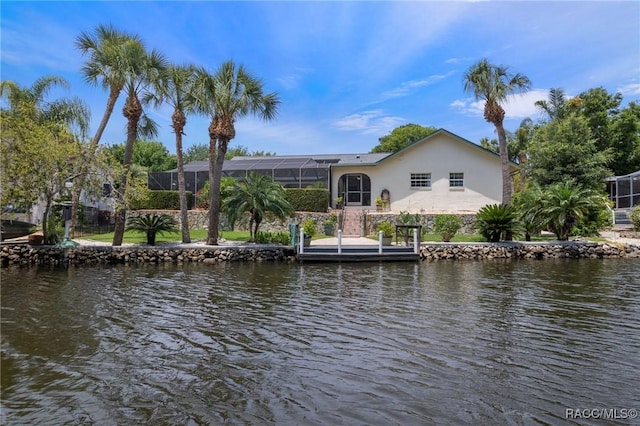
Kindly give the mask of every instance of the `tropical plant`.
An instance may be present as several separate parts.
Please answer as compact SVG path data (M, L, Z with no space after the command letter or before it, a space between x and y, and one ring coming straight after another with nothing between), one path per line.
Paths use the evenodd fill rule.
M514 207L510 205L500 204L491 204L483 207L479 210L476 216L476 220L474 226L489 242L498 242L504 234L517 234L520 229L517 219L518 215Z
M507 139L503 124L505 112L501 104L505 102L510 95L527 91L531 85L530 79L521 74L511 74L507 67L490 64L487 59L482 59L471 67L464 75L464 90L473 93L476 99L484 101L484 117L486 121L493 124L497 131L502 170L502 204L509 204L511 200L511 181L510 164L507 149Z
M569 111L567 100L563 88L551 88L548 96L548 100L539 100L534 103L536 107L547 115L548 120L552 121L552 120L564 118Z
M178 188L180 200L180 209L182 242L187 244L191 241L189 232L188 211L185 182L182 138L187 121L187 115L193 112L195 104L193 97L196 72L195 66L174 66L167 67L156 82L155 91L147 94L145 100L152 101L157 105L167 103L173 108L172 119L172 125L175 135Z
M236 183L229 192L229 194L224 200L223 209L226 213L228 219L231 224L235 223L239 216L247 212L250 213L249 229L250 231L250 241L253 241L256 235L260 224L267 213L271 213L283 220L294 212L286 198L284 189L280 183L274 181L270 176L256 173L251 173L245 181Z
M312 238L316 233L316 225L314 220L310 218L306 218L301 224L302 229L304 232L305 237Z
M382 231L382 235L387 238L392 237L395 231L394 227L391 223L387 221L382 221L384 222L380 222L377 226L377 230L378 232Z
M449 242L457 232L461 229L462 225L462 221L460 217L456 215L450 214L443 215L436 215L434 222L434 232L441 234L443 242Z
M146 233L147 245L155 245L156 235L161 235L164 233L174 233L178 232L177 223L173 216L166 214L151 214L153 213L129 217L126 222L126 229L129 230Z
M210 197L209 221L207 245L217 245L220 209L221 205L220 185L224 160L229 143L236 135L235 124L237 120L250 114L257 115L265 121L274 120L280 102L276 93L264 93L261 81L253 76L241 65L237 66L231 60L222 64L216 72L212 75L201 69L198 74L196 95L199 100L198 107L199 112L209 115L211 120L208 130L209 138L209 181L211 186Z
M542 189L537 184L530 184L523 190L518 192L514 195L512 204L517 211L519 216L520 223L524 232L526 241L531 241L531 236L537 234L543 229L545 225L540 215L539 208L542 202L544 195Z
M559 240L566 241L574 228L594 208L604 208L605 201L605 197L598 193L590 189L583 188L571 182L565 182L552 185L544 191L544 196L539 207L538 213L550 231L554 233Z
M631 223L632 221L634 231L639 232L640 232L640 205L637 205L631 209L629 217L630 217Z

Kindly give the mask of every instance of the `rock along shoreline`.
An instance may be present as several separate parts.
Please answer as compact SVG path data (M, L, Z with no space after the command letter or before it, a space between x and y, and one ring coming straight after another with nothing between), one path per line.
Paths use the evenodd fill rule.
M296 262L295 250L291 246L250 244L244 245L228 245L208 246L201 244L182 245L178 244L153 246L139 245L128 245L117 247L101 245L82 245L72 248L63 248L52 246L32 246L24 242L3 242L0 252L0 263L1 267L41 265L45 266L130 264L155 263L173 263L177 264L192 263L243 262ZM497 259L593 259L616 258L640 259L640 245L614 242L564 241L548 242L455 243L421 243L420 248L420 261L486 260Z

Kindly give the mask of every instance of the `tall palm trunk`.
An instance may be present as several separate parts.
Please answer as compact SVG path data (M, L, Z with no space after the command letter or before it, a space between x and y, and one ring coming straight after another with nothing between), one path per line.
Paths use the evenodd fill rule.
M503 122L495 123L495 125L498 136L499 151L501 163L502 179L502 204L506 205L511 203L512 191L512 186L510 168L510 164L507 146L506 133L502 123Z
M127 207L125 203L128 180L133 153L134 145L138 134L137 130L139 121L142 114L142 108L137 96L133 95L129 95L123 109L123 114L127 119L127 139L125 149L123 162L124 170L121 180L121 196L120 205L117 209L115 221L114 237L112 245L121 247L125 230Z
M209 245L217 245L221 202L221 195L220 191L222 172L225 156L227 151L228 141L218 139L217 150L215 147L213 157L210 148L209 163L209 171L210 189L209 200L210 204L209 209L209 225L207 243Z
M181 230L183 243L189 243L191 242L190 238L188 216L188 208L186 194L186 187L184 173L182 139L183 131L186 119L182 111L176 110L174 113L172 118L174 130L176 135L176 153L178 176L178 184L180 208Z
M72 210L70 228L71 233L76 227L78 222L80 198L81 192L85 184L87 174L95 156L103 133L107 125L121 91L122 88L112 87L110 91L105 112L95 135L91 141L85 161L81 163L80 170L80 174L73 187L72 192Z

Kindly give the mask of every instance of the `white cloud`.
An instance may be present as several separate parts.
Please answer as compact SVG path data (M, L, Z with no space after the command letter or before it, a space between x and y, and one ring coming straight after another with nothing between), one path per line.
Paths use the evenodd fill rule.
M445 74L440 74L432 75L424 79L420 80L413 80L404 82L400 84L397 88L384 92L381 96L380 101L406 96L412 94L416 90L423 87L431 85L440 81L446 78L452 74L452 72Z
M539 100L546 100L548 97L549 90L543 89L535 89L526 93L512 96L502 105L506 113L505 118L523 118L535 116L539 112L534 103ZM465 115L482 116L484 109L484 101L477 101L472 98L454 100L449 106Z
M387 133L407 121L401 117L387 115L381 110L371 110L355 114L350 115L342 118L333 123L333 127L343 131L357 131L364 134L374 134L378 135Z
M616 90L618 91L624 95L629 96L640 95L640 83L628 83L630 84L626 84Z

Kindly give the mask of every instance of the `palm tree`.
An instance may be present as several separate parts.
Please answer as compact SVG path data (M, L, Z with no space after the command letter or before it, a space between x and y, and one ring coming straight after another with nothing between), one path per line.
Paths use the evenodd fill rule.
M231 60L223 63L212 76L202 69L199 73L197 93L199 111L212 116L209 128L209 172L210 192L209 221L207 245L217 245L220 209L221 205L220 188L224 159L229 143L235 136L235 121L250 114L256 115L266 121L274 119L277 113L277 107L280 102L276 93L264 93L261 81L248 73L242 65L236 66Z
M177 224L175 220L172 216L165 214L144 214L144 215L129 217L126 223L126 229L145 233L146 235L148 245L155 245L156 237L157 234L162 234L166 232L177 232Z
M134 142L141 136L157 136L157 125L145 114L140 99L150 88L157 86L158 82L168 65L167 61L164 56L155 50L148 52L142 43L135 43L127 48L125 60L130 64L129 72L126 76L125 89L127 95L123 109L123 114L127 121L127 136L123 161L125 171L121 179L121 185L126 195L128 175L133 154ZM123 203L116 213L113 246L120 246L124 235L126 210L126 204Z
M160 79L154 93L149 93L145 100L153 102L158 105L164 102L173 106L172 125L175 134L177 167L178 173L178 183L182 239L182 243L191 243L188 219L188 211L184 173L184 165L182 139L187 121L187 114L194 112L194 100L192 95L196 74L196 68L190 64L180 66L170 66Z
M254 241L260 224L266 213L270 212L282 220L289 216L293 213L293 208L286 199L286 195L284 189L281 184L272 180L270 176L255 173L251 173L244 182L238 182L232 187L224 201L223 208L230 223L234 224L238 217L247 212L251 213L249 222L250 234L250 241Z
M539 208L539 215L547 225L549 229L557 236L558 240L566 241L574 227L594 208L604 208L605 202L605 197L591 190L583 188L574 184L573 182L565 182L552 185L545 190Z
M142 42L138 35L123 32L116 29L111 25L99 25L92 33L82 32L76 39L76 46L87 59L81 69L85 82L93 86L99 85L109 91L106 107L102 119L90 144L89 155L85 162L87 170L98 147L102 136L114 109L118 98L123 90L133 65L128 60L131 56L128 51L138 49ZM74 185L71 229L75 227L78 212L80 193L84 184L84 177L81 176L78 183Z
M499 150L502 167L502 204L510 204L512 193L509 158L507 150L507 140L503 124L505 112L501 104L505 102L510 95L527 91L531 85L530 80L522 74L511 74L507 67L490 64L487 59L482 59L465 73L464 80L464 90L473 93L476 99L485 100L484 111L484 119L495 126L498 136Z

